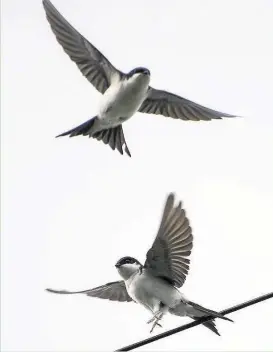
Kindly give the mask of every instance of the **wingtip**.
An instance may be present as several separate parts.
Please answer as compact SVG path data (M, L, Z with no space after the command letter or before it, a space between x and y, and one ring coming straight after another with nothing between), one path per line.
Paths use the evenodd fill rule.
M46 6L51 4L52 3L48 0L42 0L42 3L45 8Z
M50 288L46 288L45 291L52 293L59 294L68 294L71 292L64 290L55 290Z
M227 114L222 117L226 118L224 117L229 118L235 118L240 116L235 115Z
M224 114L226 115L221 116L221 119L226 118L244 118L244 116L238 115Z
M173 203L175 202L176 194L175 192L170 192L167 197L167 201L169 201Z

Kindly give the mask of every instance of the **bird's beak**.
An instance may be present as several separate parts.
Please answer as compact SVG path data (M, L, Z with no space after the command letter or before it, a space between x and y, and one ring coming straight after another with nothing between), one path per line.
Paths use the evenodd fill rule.
M121 266L117 263L116 265L115 263L115 267L118 268Z

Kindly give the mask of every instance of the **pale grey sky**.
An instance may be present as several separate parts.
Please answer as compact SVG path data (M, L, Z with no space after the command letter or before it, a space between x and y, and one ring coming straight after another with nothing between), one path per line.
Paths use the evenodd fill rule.
M245 118L208 122L184 122L151 115L137 114L123 126L132 157L121 156L102 143L84 137L55 139L56 135L96 115L100 95L81 74L58 44L47 22L40 0L2 0L2 181L2 296L2 351L110 351L149 336L148 313L140 306L128 303L117 303L81 296L59 296L46 293L45 288L88 289L120 278L113 264L122 256L131 254L143 262L157 230L166 193L174 191L183 201L193 228L194 244L190 273L182 289L186 296L207 307L218 310L268 292L272 291L273 203L273 67L273 43L272 0L124 1L53 0L54 6L119 69L127 71L136 66L146 66L151 70L151 86L165 89L217 110L245 116ZM268 301L231 315L235 323L217 321L221 338L201 326L146 346L145 351L243 351L272 350L273 301ZM166 316L158 333L187 322L186 318Z

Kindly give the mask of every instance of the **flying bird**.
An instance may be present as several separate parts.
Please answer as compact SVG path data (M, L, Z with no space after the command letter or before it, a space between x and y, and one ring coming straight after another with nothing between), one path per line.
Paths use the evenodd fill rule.
M203 120L220 119L223 117L234 117L236 116L209 109L191 101L166 91L155 89L150 86L150 73L149 69L142 67L133 68L129 73L124 73L114 67L108 59L73 27L69 23L58 11L49 0L43 0L43 4L49 24L57 40L69 56L76 64L82 73L95 88L103 95L101 101L99 110L97 115L84 123L72 129L57 136L57 137L69 135L71 137L81 135L88 136L102 141L110 146L113 150L117 149L122 155L124 150L130 156L130 152L125 139L122 124L131 117L138 111L143 113L156 114L177 119L198 121Z
M164 315L168 313L179 316L187 316L195 320L203 316L209 316L213 319L202 324L215 333L220 335L215 325L214 319L219 318L231 321L220 313L206 308L188 299L178 289L184 284L189 268L190 260L187 258L190 256L193 245L193 238L192 231L181 202L175 205L175 195L171 193L167 198L158 232L152 246L146 254L146 260L143 266L136 258L128 256L119 259L115 265L123 280L108 283L104 285L91 289L82 291L72 291L47 289L47 291L60 294L85 294L88 296L122 302L135 302L141 305L151 312L152 316L148 323L153 323L151 333L156 325L157 326Z

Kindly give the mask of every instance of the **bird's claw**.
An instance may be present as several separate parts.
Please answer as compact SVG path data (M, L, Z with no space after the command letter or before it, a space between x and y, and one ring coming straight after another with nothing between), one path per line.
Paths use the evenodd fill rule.
M162 327L162 325L157 322L162 318L163 315L162 312L158 312L156 313L155 313L153 317L146 323L148 324L154 322L150 331L151 334L152 332L156 326Z
M152 333L155 327L158 326L162 328L162 325L157 322L159 321L155 321L153 324L152 329L151 327L150 333Z
M147 324L151 323L155 320L157 320L157 321L161 319L162 317L162 313L160 312L156 312L158 313L155 313L153 317L147 322Z
M151 323L156 319L154 315L152 318L147 321L147 324L150 324Z

